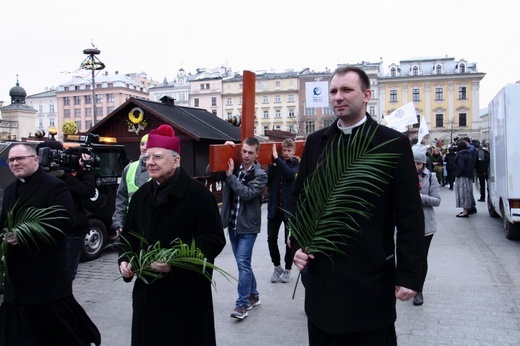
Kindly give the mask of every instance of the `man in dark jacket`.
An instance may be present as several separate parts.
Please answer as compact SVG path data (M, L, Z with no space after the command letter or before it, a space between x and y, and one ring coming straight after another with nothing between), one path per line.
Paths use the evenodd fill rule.
M379 126L366 112L366 107L371 95L369 78L362 69L344 65L334 72L330 81L329 101L339 119L328 127L313 133L307 138L294 187L295 196L298 200L297 210L305 208L300 204L315 196L306 196L303 191L305 182L312 184L314 180L309 176L314 173L323 173L327 165L321 165L324 151L336 155L340 149L338 139L345 135L342 145L348 145L348 138L357 135L367 139L371 148L384 144L376 149L381 154L397 153L391 164L382 168L383 174L376 175L380 180L370 176L359 177L347 170L342 180L349 179L366 180L374 184L370 188L378 193L368 193L366 184L358 183L359 188L351 188L351 195L344 204L335 204L333 216L325 216L324 222L345 221L360 232L351 232L346 227L343 234L345 243L338 245L344 253L329 253L330 257L321 253L305 253L301 248L296 251L294 259L295 265L301 270L306 268L305 309L308 319L309 345L396 345L395 321L396 317L396 300L411 300L421 288L421 267L423 256L424 220L418 186L418 180L410 144L407 137L385 126ZM349 212L350 208L368 212L368 218ZM367 210L359 206L361 199L368 203ZM291 240L291 248L300 247ZM348 215L355 218L350 224Z
M221 209L221 215L222 225L228 228L229 238L239 273L237 291L238 295L234 310L230 313L231 318L243 319L248 316L248 311L260 303L259 293L257 287L257 282L251 265L254 245L261 228L261 214L262 194L267 184L267 174L256 159L259 153L260 143L255 137L246 137L242 143L241 154L242 161L236 169L233 158L228 159L228 168L225 172L226 176Z
M267 172L268 177L267 186L269 187L267 220L268 247L272 263L275 267L271 279L272 284L278 282L287 283L292 280L291 273L293 255L290 248L287 243L288 232L287 225L289 214L293 182L297 174L299 163L299 158L294 158L295 148L295 142L291 139L286 139L281 143L282 153L282 157L279 156L274 143L272 151L273 161L269 166ZM285 254L284 259L285 267L281 268L281 257L278 245L278 237L280 226L284 222L284 232Z
M94 172L84 166L83 162L90 159L90 155L83 153L77 158L77 162L72 163L73 168L69 166L64 167L54 162L50 163L45 169L48 169L49 173L63 181L68 187L72 197L74 206L75 214L73 218L74 222L74 227L67 233L67 260L70 271L71 280L74 280L77 273L81 253L85 246L85 236L89 230L89 223L87 213L84 202L84 198L91 198L95 196L96 189ZM36 149L40 157L40 149L44 148L48 148L59 151L63 150L63 146L59 141L53 140L49 140L39 144Z
M456 165L455 164L456 150L454 146L451 146L448 151L444 158L445 165L447 172L447 183L449 186L449 190L453 190L454 186L455 176Z
M6 279L4 300L0 308L0 345L88 345L92 342L99 346L101 337L96 327L73 296L67 261L66 234L73 226L72 219L74 212L71 195L65 183L46 173L39 165L38 157L34 148L26 144L17 144L10 149L7 160L11 171L17 179L5 188L0 221L0 229L7 225L9 210L17 217L28 207L42 209L54 206L61 208L43 225L52 238L50 242L36 236L29 246L23 244L13 232L4 239L0 239L7 242L7 269L9 275Z
M180 166L180 140L170 125L161 125L158 129L152 130L149 134L146 153L142 158L146 165L151 180L140 187L132 197L125 222L125 227L121 243L130 242L132 253L137 253L160 241L161 248L168 248L174 240L179 239L187 245L195 241L195 245L212 264L225 245L225 238L215 197L204 185L191 178ZM216 345L211 281L200 273L164 263L153 262L150 269L166 275L149 284L136 279L133 291L132 346L165 345ZM131 281L134 273L125 254L121 253L119 267L125 281ZM147 243L142 242L139 236L144 238Z
M488 150L483 148L479 145L477 149L476 174L478 178L479 182L480 193L480 197L478 201L484 202L486 197L486 183L488 179L489 166L490 162L490 155Z

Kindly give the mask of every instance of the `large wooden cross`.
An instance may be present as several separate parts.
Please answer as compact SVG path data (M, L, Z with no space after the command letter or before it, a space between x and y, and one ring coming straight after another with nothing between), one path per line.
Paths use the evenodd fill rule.
M241 141L243 142L245 138L254 136L255 98L255 89L256 77L254 72L244 70L243 75L242 113L241 126ZM233 147L230 145L218 144L220 145L210 145L209 150L209 168L210 172L227 171L229 158L233 158L237 167L241 160L241 144L237 144ZM281 142L261 142L260 145L259 155L257 160L265 169L268 164L272 162L272 145L276 144L279 155L281 150ZM305 142L303 141L295 141L296 146L295 151L295 156L301 156Z

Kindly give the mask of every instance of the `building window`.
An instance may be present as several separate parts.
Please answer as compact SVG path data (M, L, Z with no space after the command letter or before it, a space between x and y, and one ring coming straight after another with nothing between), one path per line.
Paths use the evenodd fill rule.
M461 63L459 66L459 73L465 73L465 64Z
M103 111L103 107L96 107L96 116L101 117L103 117L104 116Z
M394 67L392 67L390 73L391 71L391 77L396 77L396 68Z
M81 104L81 100L80 96L74 96L74 105L79 105Z
M92 108L85 108L85 117L89 118L92 117Z
M64 109L64 118L70 118L70 109Z
M275 113L275 118L281 118L281 111L280 110L276 110Z
M90 104L92 103L92 99L91 95L85 95L85 104Z
M115 101L115 99L114 94L107 94L107 103L114 103Z
M371 105L370 107L369 105L369 113L372 117L373 116L375 115L375 106Z
M440 101L444 99L443 96L443 88L435 88L435 100L436 100Z
M436 65L435 69L436 73L436 74L440 74L442 73L442 69L441 65Z
M414 76L418 76L419 72L418 67L416 66L414 66L412 70L413 77Z
M70 99L69 97L65 97L63 98L64 104L64 106L69 106L70 104Z
M281 86L281 81L275 81L275 86L276 88L280 88Z
M77 128L80 132L82 130L81 123L81 121L75 121L75 122L77 126Z
M419 102L420 100L420 89L412 89L412 100L415 102Z
M49 117L49 125L50 127L54 127L55 125L55 120L52 116L50 119Z
M289 132L291 133L295 133L295 128L293 124L291 124L287 127L289 128Z
M288 97L288 102L295 102L294 94L289 94Z
M280 131L281 129L280 125L276 125L275 128L276 130Z
M294 118L295 116L295 114L294 109L289 109L288 117L290 118Z
M397 90L390 90L390 102L398 102L397 94Z
M463 100L467 99L466 91L466 87L459 87L459 99Z
M86 129L90 129L92 126L92 122L91 120L87 120L85 121L86 125Z
M74 115L76 118L81 117L81 109L79 108L75 108L74 111Z
M275 101L276 103L280 103L281 101L281 96L279 95L275 95Z
M264 110L263 113L263 117L264 119L269 118L269 114L268 110Z
M413 124L413 128L417 128L417 130L420 126L420 115L418 114L416 114L417 118L417 123Z
M103 103L103 95L96 95L96 103Z
M332 119L324 119L322 123L323 123L323 127L326 127L331 126L334 120Z
M43 120L44 119L40 118L38 120L38 125L41 129L43 126Z
M265 132L268 131L268 126L263 126L264 134L265 136Z
M107 87L109 88L113 88L114 87L113 83L108 83Z
M315 121L313 120L309 120L311 121L305 121L305 133L308 134L315 132Z
M212 106L216 106L217 105L217 101L216 97L212 97L211 100L211 104Z
M333 114L333 111L331 107L323 107L322 110L322 114Z
M262 104L263 103L269 103L269 99L268 96L264 95L263 98Z
M435 127L440 128L444 127L444 125L443 114L436 114L436 116Z
M54 113L55 111L55 107L52 103L50 106L49 104L49 111L50 113Z
M200 99L196 98L194 100L194 107L199 107L199 100Z
M305 110L305 115L312 116L316 115L316 108L312 107L306 107Z
M115 108L114 106L108 106L107 109L107 113L109 114L113 112Z
M226 105L232 105L232 98L227 98L226 101Z
M201 91L202 90L209 90L210 88L210 84L208 83L204 83L200 84Z
M459 126L462 127L466 127L467 125L467 114L465 113L459 113Z
M218 110L214 109L210 112L215 116L217 116L217 111Z

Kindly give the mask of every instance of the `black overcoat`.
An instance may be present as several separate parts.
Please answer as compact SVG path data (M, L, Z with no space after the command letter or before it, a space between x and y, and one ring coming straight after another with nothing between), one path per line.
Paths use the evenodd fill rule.
M52 206L61 206L64 210L60 215L66 219L55 219L49 222L64 233L52 229L48 229L56 243L50 244L38 240L39 249L28 250L19 245L15 246L9 245L8 254L8 271L10 278L5 285L5 293L4 298L6 302L17 304L36 304L50 302L72 294L72 290L66 258L66 251L65 234L72 229L72 215L75 215L72 197L66 185L60 180L46 173L40 167L25 183L17 179L5 188L0 226L4 227L7 211L15 205L14 214L22 207L31 206L41 208ZM24 183L23 192L17 197L17 188Z
M424 219L418 187L418 180L410 144L406 136L385 126L379 126L370 145L375 146L395 138L396 140L386 145L382 151L401 154L394 167L385 169L391 178L387 184L377 183L381 189L377 196L368 194L361 189L356 192L358 197L370 202L372 206L367 210L371 215L370 219L355 217L362 232L352 240L350 245L343 248L345 255L333 254L331 259L319 254L308 263L306 278L305 310L310 321L324 331L330 333L342 333L359 332L390 327L396 321L395 298L395 286L397 285L418 291L421 286L422 247L424 235ZM333 137L340 133L336 121L331 126L313 133L307 138L293 192L296 198L303 187L303 182L315 169L325 148ZM367 122L353 131L366 127L376 128L376 122L367 114ZM296 243L292 251L297 249Z
M163 248L167 247L174 239L179 238L185 243L191 244L192 239L195 239L196 245L212 263L225 245L225 238L216 199L204 185L188 176L183 169L179 168L171 179L163 183L165 198L159 203L154 196L154 191L157 186L154 181L149 181L137 190L131 200L125 226L124 235L132 244L135 253L142 247L138 240L130 234L134 232L145 237L150 245L160 241ZM146 284L140 280L135 281L133 292L132 346L189 345L215 345L214 319L211 282L201 274L172 266L172 271L165 277L157 280L151 284ZM121 258L119 262L127 259Z

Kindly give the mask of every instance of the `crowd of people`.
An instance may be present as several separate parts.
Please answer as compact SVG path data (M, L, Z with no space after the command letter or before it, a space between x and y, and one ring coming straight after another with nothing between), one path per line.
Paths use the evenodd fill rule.
M301 158L295 155L295 141L284 139L279 150L273 143L270 163L265 170L258 161L260 143L256 137L247 137L240 146L241 161L228 160L227 170L220 175L224 185L220 209L214 196L205 186L189 177L181 166L181 140L170 125L162 125L141 138L141 158L126 167L118 190L113 225L123 244L118 261L120 273L126 282L133 282L132 345L169 345L173 334L178 344L216 345L211 280L200 273L158 258L140 269L132 254L142 254L155 244L166 251L182 241L199 249L211 264L229 242L238 267L237 296L229 316L242 321L260 301L261 280L255 277L252 266L253 250L263 222L267 222L267 245L274 270L269 280L273 283L291 283L293 265L301 271L304 287L309 345L396 345L396 300L411 301L418 307L424 303L423 289L428 269L427 259L433 236L437 230L434 208L441 203L440 191L443 186L455 192L456 207L463 209L456 217L467 217L476 211L472 184L477 179L480 195L478 201L485 201L489 154L478 142L464 138L446 150L417 144L413 146L404 134L376 123L365 110L371 95L369 76L361 69L346 65L335 70L330 80L329 102L337 118L331 125L308 135ZM0 242L7 242L9 279L5 281L5 295L0 310L0 345L100 345L101 337L97 328L74 298L71 288L79 259L77 239L86 231L81 199L93 195L93 173L80 168L80 174L46 173L40 166L37 152L30 145L20 144L12 147L7 160L16 180L5 190L0 224L2 228L10 223L11 214L22 214L27 206L42 208L57 207L58 216L44 226L54 241L38 238L29 247L19 241L20 234L13 231L3 236ZM262 195L268 189L267 220L262 220ZM279 237L283 237L284 249L278 247ZM363 152L364 146L376 149Z

